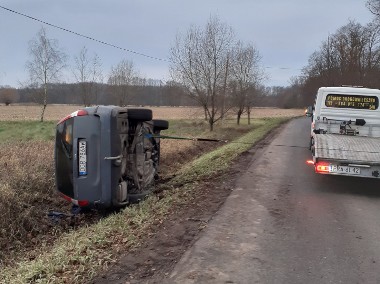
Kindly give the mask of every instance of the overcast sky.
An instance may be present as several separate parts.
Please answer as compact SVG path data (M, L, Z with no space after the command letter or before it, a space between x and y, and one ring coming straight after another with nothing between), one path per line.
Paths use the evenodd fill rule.
M262 63L269 77L265 84L269 86L288 86L290 77L300 75L300 69L306 65L309 57L329 35L352 19L364 25L372 20L372 16L365 6L365 0L187 0L110 0L106 1L88 0L66 0L62 1L42 0L0 0L0 5L41 20L118 46L154 57L168 60L170 48L173 44L177 33L185 33L192 24L204 27L210 16L218 16L220 20L233 28L237 38L247 43L253 43L262 55ZM43 24L7 11L0 8L0 85L8 85L19 87L19 82L24 82L29 78L24 65L30 58L28 54L28 42L35 37ZM46 25L47 37L57 39L61 48L69 57L68 65L73 66L73 58L78 55L83 46L87 47L89 55L98 54L102 62L104 77L108 77L111 66L115 65L123 59L131 60L142 76L166 81L170 79L168 71L168 62L148 58L120 50L50 27ZM73 81L68 70L62 79L67 82Z

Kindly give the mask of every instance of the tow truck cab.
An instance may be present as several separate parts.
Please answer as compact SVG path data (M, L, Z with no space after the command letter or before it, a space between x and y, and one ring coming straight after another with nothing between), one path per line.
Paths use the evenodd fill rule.
M355 132L355 135L361 136L380 137L380 111L379 106L380 90L376 89L372 89L355 87L321 87L318 91L314 108L314 113L311 130L312 136L314 132L323 133L331 133L342 134L348 131Z

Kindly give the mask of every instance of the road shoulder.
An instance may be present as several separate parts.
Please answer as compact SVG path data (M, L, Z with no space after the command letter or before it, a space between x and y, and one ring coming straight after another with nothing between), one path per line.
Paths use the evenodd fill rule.
M205 228L208 229L209 222L214 218L228 197L232 195L236 194L236 182L260 153L265 146L270 143L277 134L280 129L276 128L268 134L252 148L241 155L232 163L227 172L211 180L204 181L198 184L195 195L191 202L183 206L176 206L172 208L167 219L163 223L155 225L152 229L150 234L146 236L141 236L141 246L135 250L124 254L117 263L106 272L94 279L91 283L154 283L163 282L173 273L173 269L190 248L193 247L203 234Z

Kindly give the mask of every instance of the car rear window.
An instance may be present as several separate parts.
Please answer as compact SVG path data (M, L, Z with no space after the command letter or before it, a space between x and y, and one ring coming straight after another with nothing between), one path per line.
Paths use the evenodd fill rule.
M57 126L56 135L55 152L56 174L56 178L57 186L58 190L67 196L74 198L73 179L73 165L72 161L73 147L73 119L68 119L62 123Z
M326 107L342 108L359 109L370 110L374 110L378 109L379 104L379 100L377 96L350 95L342 94L328 94L326 97L325 103Z
M57 127L57 135L66 151L69 157L71 158L73 146L73 119L69 119Z

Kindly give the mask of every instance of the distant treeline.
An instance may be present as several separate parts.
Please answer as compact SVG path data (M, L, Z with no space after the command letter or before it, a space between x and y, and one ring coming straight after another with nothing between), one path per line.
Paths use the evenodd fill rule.
M159 86L130 86L128 92L128 105L151 106L198 106L197 102L189 96L183 88L171 85L165 85ZM289 108L304 107L304 105L295 99L289 87L262 87L257 91L253 104L257 107L270 107ZM49 84L49 89L48 104L70 104L85 105L82 91L83 89L79 83L67 84L64 83L60 84ZM41 103L42 97L42 89L29 87L16 89L8 87L0 87L0 103L8 104L17 103ZM110 85L96 83L96 86L92 87L93 92L86 96L87 105L120 105L119 98Z
M96 83L92 93L86 96L86 104L84 101L81 84L77 83L72 84L50 84L49 89L48 104L64 104L111 105L119 105L119 97L115 94L113 89L109 85ZM164 86L128 86L128 104L133 105L169 106L192 106L196 103L191 99L182 91L178 87L178 89L169 88ZM18 103L40 103L42 90L33 88L18 89L19 98Z

